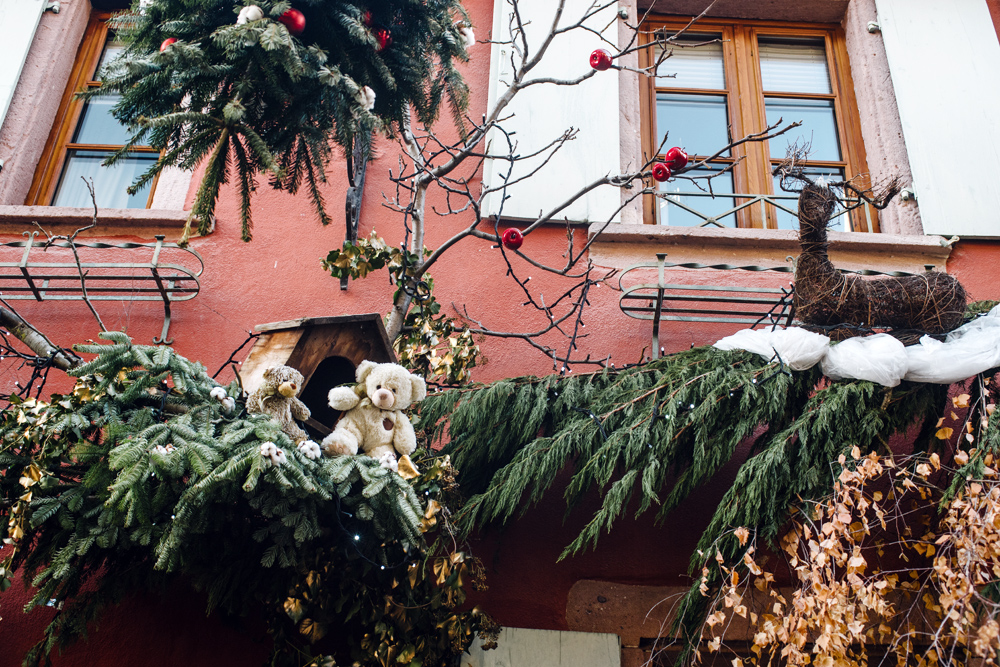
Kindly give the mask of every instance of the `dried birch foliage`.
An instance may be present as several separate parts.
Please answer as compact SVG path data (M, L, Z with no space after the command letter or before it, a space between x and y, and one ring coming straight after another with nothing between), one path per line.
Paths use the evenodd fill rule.
M732 532L745 549L742 562L728 564L719 552L708 554L701 581L708 582L715 567L725 583L715 592L703 583L702 594L714 597L703 635L703 651L717 652L738 633L750 638L749 654L733 660L734 666L780 664L837 667L889 664L928 666L937 665L996 664L1000 626L1000 483L992 454L979 449L957 450L952 460L958 469L945 469L937 452L900 461L873 453L863 456L856 446L849 457L841 456L834 492L823 501L803 506L779 544L793 583L790 589L775 583L788 576L786 569L767 568L768 559L760 557L754 536L744 527ZM954 473L963 473L975 464L981 476L966 475L957 491L946 488ZM938 435L950 439L953 429Z

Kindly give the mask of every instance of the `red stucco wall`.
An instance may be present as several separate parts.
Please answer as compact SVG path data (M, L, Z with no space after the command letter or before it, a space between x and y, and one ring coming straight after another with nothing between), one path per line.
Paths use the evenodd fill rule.
M392 290L381 274L352 284L346 292L320 268L319 259L343 242L342 202L347 175L339 164L332 169L324 191L336 223L325 229L316 221L309 198L261 188L256 195L254 241L248 245L239 241L238 200L232 188L224 190L217 212L217 231L190 244L206 261L199 297L174 307L171 333L178 353L203 361L212 373L246 337L255 324L304 317L388 311ZM636 522L622 522L596 550L556 565L556 558L595 508L579 510L564 524L562 507L556 502L532 512L503 532L484 535L476 550L485 556L490 589L476 598L502 623L522 627L567 629L566 606L570 588L582 578L648 585L683 585L688 558L700 531L734 471L728 467L713 485L695 493L665 526L654 526L649 517ZM260 664L270 648L254 620L234 624L204 615L204 600L180 584L164 599L136 598L107 615L90 641L55 659L60 666L112 664L209 666ZM468 304L470 314L495 328L527 331L541 327L545 319L527 306L517 286L505 276L500 251L471 238L456 246L432 272L441 304ZM618 308L618 293L605 287L593 291L586 319L588 338L581 340L581 353L623 364L637 362L650 339L651 323L625 317ZM396 245L403 238L399 217L383 206L382 194L394 191L387 172L396 166L394 143L382 138L376 148L383 158L370 167L361 220L362 236L374 229ZM18 666L23 651L35 641L51 612L43 610L26 617L19 611L26 598L17 584L0 598L0 667ZM62 346L97 337L97 326L84 304L17 303L21 313ZM957 245L947 268L964 281L973 298L1000 298L994 277L998 243L962 241ZM473 373L477 381L553 370L550 360L520 341L488 339L482 345L489 362ZM109 302L97 305L109 329L124 329L139 343L149 343L160 331L163 309L156 305ZM684 324L666 328L662 341L668 352L710 342L739 328L735 325ZM565 247L564 227L541 228L527 238L523 250L539 261L561 266ZM470 116L477 117L484 111L490 47L479 44L465 73L474 93ZM571 284L548 276L515 258L517 271L532 276L532 290L551 300ZM465 1L481 39L486 37L491 21L492 0ZM465 222L458 217L433 221L428 231L427 246L436 247ZM0 366L0 393L12 392L15 379L25 376L9 364ZM54 374L47 389L64 391L72 383ZM787 284L787 276L756 276L752 279L770 284ZM1000 0L987 0L995 21L1000 21ZM719 279L738 285L747 278L733 273ZM113 239L148 241L148 236ZM579 230L576 248L581 247L584 230Z

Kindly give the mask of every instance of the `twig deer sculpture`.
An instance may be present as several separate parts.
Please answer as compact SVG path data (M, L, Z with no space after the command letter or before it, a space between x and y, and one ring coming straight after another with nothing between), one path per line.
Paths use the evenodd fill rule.
M838 202L836 194L826 187L808 182L802 190L798 212L800 224L799 238L802 251L796 265L794 298L797 317L805 324L831 328L830 336L839 340L873 328L895 329L904 342L915 341L921 333L938 334L950 331L962 323L966 305L966 294L962 285L951 275L933 271L911 276L865 279L858 275L844 274L837 270L828 258L828 224Z

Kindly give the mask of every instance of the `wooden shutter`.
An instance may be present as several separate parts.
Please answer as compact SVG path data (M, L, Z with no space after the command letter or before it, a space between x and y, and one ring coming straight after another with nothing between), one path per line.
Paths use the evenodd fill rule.
M875 0L913 177L913 184L925 233L979 237L1000 237L1000 49L1000 43L984 0Z
M497 649L483 651L480 647L480 640L476 639L468 653L462 656L461 665L471 667L621 667L621 649L618 635L602 633L539 630L504 627L499 638Z
M507 189L508 199L503 203L502 218L533 220L598 178L620 172L619 101L618 71L613 69L598 73L579 86L536 85L519 92L502 116L514 116L502 124L517 143L516 154L527 155L554 141L570 126L579 130L576 139L565 144L538 174ZM596 35L584 30L574 30L555 39L539 66L532 71L528 78L550 77L570 80L590 71L589 55L596 48L610 48ZM610 186L602 186L586 195L555 217L578 222L607 220L613 216L621 201L620 190ZM529 45L538 44L552 24L558 0L530 0L519 2L519 12L524 22ZM493 44L491 53L490 110L512 78L510 45ZM495 0L493 40L509 39L511 8L506 0ZM588 24L595 29L605 29L604 35L616 44L618 28L615 7L610 7ZM493 159L484 164L484 185L498 187L510 167L510 162ZM560 25L576 22L591 5L591 0L567 0ZM494 132L489 137L491 154L507 154L507 144L502 133ZM500 210L502 195L498 192L485 201L483 215L496 215ZM529 172L543 162L541 157L516 165L511 180Z
M0 0L0 24L3 28L3 39L0 39L0 128L3 123L38 25L46 4L46 0Z

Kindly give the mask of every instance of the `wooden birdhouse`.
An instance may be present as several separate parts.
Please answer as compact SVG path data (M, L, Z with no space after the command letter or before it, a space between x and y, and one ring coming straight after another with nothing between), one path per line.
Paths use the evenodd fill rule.
M355 368L365 359L380 363L397 361L379 314L369 314L308 318L259 325L254 328L261 334L239 370L244 390L249 394L262 383L264 370L273 366L286 365L297 369L306 380L298 397L309 407L313 416L304 424L314 437L321 438L330 432L339 417L339 412L328 406L327 395L332 387L355 381Z

